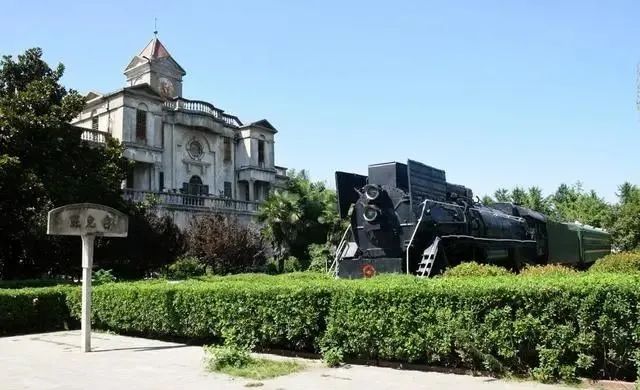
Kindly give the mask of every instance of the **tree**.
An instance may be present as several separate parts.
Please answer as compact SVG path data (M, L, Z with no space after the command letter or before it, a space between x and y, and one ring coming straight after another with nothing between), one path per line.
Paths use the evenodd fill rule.
M288 183L284 190L274 190L260 207L258 219L266 225L263 231L280 253L280 257L293 256L302 259L308 259L308 245L313 244L322 244L339 239L341 223L337 210L337 200L335 191L326 188L323 182L311 182L304 170L299 172L290 171Z
M632 250L640 248L640 187L627 183L623 183L619 188L618 194L619 203L613 207L611 214L609 231L611 231L615 246L621 250Z
M499 189L495 191L494 196L496 201L499 202L511 202L511 196L509 190L505 188L499 188Z
M45 235L46 213L50 208L79 201L100 203L121 209L125 207L120 194L120 184L125 177L126 160L122 159L122 148L116 140L110 140L105 147L94 148L81 140L81 131L69 125L70 121L79 114L84 105L84 99L76 91L68 90L59 83L65 69L62 63L52 70L42 59L42 49L28 49L15 60L10 56L4 56L0 62L0 190L4 194L0 199L0 212L4 218L0 226L0 278L12 278L22 276L34 277L43 273L58 272L71 262L70 257L77 263L80 249L69 249L69 240L61 237L50 237Z
M487 195L484 195L481 200L481 203L486 206L496 202L494 200L494 199Z
M553 209L554 216L560 221L571 222L577 221L581 223L597 227L605 227L611 218L611 214L612 208L604 199L598 196L596 192L592 190L588 192L584 191L580 182L570 186L562 183L550 198Z
M548 215L551 214L551 206L548 199L542 195L542 191L538 186L534 186L527 189L520 187L516 187L511 190L501 188L495 191L494 196L497 202L505 202L517 204Z

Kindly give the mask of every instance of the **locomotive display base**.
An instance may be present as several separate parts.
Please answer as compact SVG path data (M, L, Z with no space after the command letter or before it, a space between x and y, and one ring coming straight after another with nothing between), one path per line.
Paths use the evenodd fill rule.
M403 259L399 258L358 258L356 259L345 259L339 263L337 276L341 278L367 278L372 277L379 273L403 273Z

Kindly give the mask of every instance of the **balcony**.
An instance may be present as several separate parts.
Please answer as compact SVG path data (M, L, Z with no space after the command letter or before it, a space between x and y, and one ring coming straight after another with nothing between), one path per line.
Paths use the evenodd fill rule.
M110 137L109 133L96 130L82 128L81 140L96 144L105 144L107 137Z
M276 177L280 177L285 178L287 177L287 168L278 166L274 166L274 167L276 171Z
M190 100L182 98L173 98L175 99L165 101L164 104L165 109L172 111L178 111L187 113L204 114L224 123L229 126L236 127L242 126L241 121L236 116L227 114L223 110L219 109L207 102L194 100Z
M199 196L176 193L158 192L128 189L125 189L123 193L124 199L133 202L139 202L148 201L156 204L162 207L200 211L210 211L231 212L249 214L256 214L259 206L259 202L245 201L213 196Z
M243 181L260 181L272 183L275 182L276 176L276 169L272 168L267 168L264 163L256 165L244 165L237 168L238 176L238 180Z

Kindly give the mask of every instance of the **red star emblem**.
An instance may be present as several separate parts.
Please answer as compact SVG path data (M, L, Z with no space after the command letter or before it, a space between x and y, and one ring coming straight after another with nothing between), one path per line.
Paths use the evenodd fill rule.
M376 272L375 268L370 264L367 264L362 267L362 272L365 278L370 278L374 276L375 276Z

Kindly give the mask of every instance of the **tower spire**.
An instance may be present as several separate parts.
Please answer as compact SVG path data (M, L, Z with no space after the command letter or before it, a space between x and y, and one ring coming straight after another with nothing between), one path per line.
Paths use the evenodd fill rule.
M157 17L154 17L154 32L153 32L155 36L156 38L158 34L157 25Z

